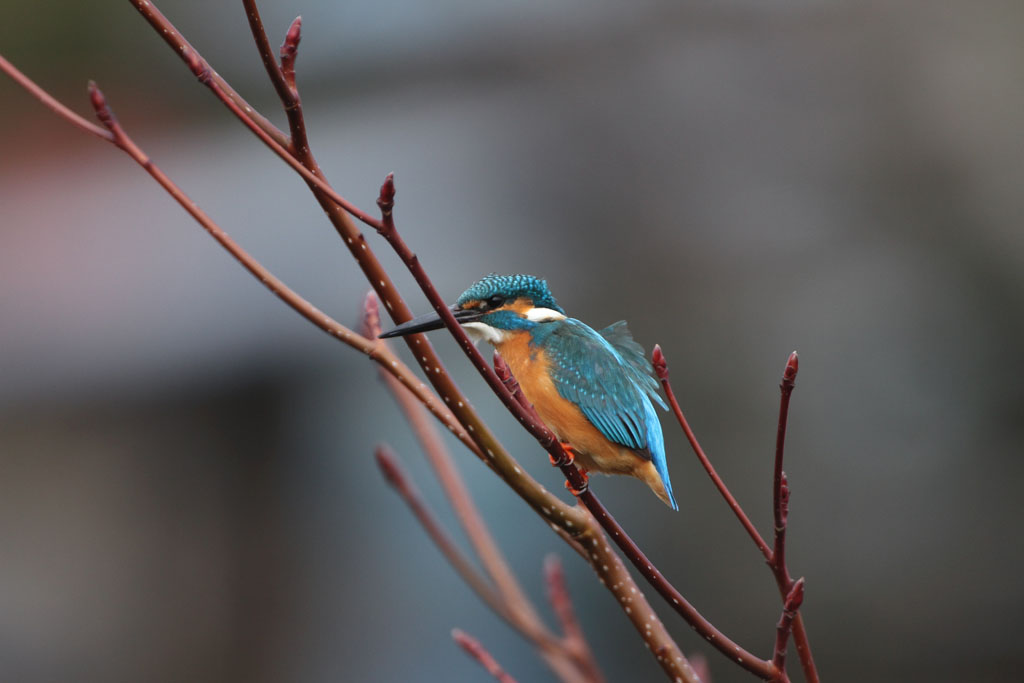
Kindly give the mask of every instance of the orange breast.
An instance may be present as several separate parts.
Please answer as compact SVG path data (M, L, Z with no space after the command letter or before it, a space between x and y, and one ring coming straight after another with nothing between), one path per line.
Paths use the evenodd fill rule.
M570 444L580 457L580 465L588 470L606 473L633 474L638 466L646 461L631 450L608 440L584 415L576 405L559 394L548 372L548 361L542 349L529 345L529 332L524 331L508 335L497 348L519 383L525 396L535 407L539 416L561 441Z

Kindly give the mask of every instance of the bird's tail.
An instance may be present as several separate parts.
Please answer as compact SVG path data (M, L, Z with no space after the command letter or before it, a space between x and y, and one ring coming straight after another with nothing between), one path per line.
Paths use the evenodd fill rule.
M678 506L674 498L671 484L666 472L664 476L660 473L652 461L645 461L638 475L663 502L674 510L678 510Z

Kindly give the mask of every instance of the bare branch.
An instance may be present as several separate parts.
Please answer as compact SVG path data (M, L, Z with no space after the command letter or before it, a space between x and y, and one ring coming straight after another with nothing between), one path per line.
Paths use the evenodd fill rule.
M669 376L668 364L660 345L655 345L652 355L652 364L664 390L670 406L700 462L718 490L751 538L761 551L767 561L771 560L771 550L716 471L701 447L686 419L680 407L670 383Z
M485 603L500 616L514 624L514 620L510 617L508 607L502 598L462 553L434 516L388 446L382 444L376 449L375 456L378 465L386 480L409 507L427 534L460 576Z
M388 208L379 231L392 247L406 266L449 331L472 363L509 410L551 456L552 462L557 463L574 493L642 575L671 605L686 621L715 647L749 671L765 679L774 679L778 675L769 661L760 659L731 640L704 618L660 572L588 488L587 482L574 464L563 457L564 452L559 441L537 417L535 412L528 411L512 394L474 345L436 289L417 258L404 241L395 226L393 216L394 186L393 175L389 175L382 186L378 202L382 209ZM672 641L672 645L678 652L678 646Z
M186 51L196 53L195 49L150 0L129 0L154 30L158 36L168 44L176 54L183 55ZM288 145L288 137L268 120L260 114L250 105L216 72L212 72L211 77L220 89L243 111L245 116L253 121L265 132L282 145Z
M452 636L456 643L473 658L500 683L516 683L515 679L505 672L493 657L483 646L479 641L458 629L453 629Z
M306 129L301 107L301 100L295 85L294 65L301 34L301 17L294 20L287 33L284 44L281 49L281 66L276 62L256 4L256 0L243 0L243 4L254 40L268 76L278 95L288 119L291 136L289 148L298 161L302 161L309 156L309 150Z
M544 570L548 591L549 599L561 626L565 637L565 645L585 670L591 683L603 683L604 678L599 669L573 608L561 562L557 555L551 554L545 559Z
M794 351L788 359L780 385L781 395L774 465L773 494L774 540L774 548L770 562L774 570L782 575L787 591L792 587L792 581L785 563L785 536L788 519L789 487L783 468L783 462L789 405L799 365L797 353Z
M802 578L795 582L785 600L783 611L777 626L777 635L772 662L779 671L784 671L787 644L795 617L802 603L804 595L804 579Z
M540 619L486 526L451 456L433 425L427 420L419 402L388 374L381 372L384 379L416 435L427 458L435 472L449 501L482 563L510 609L522 610L524 616L540 628ZM379 313L376 294L369 292L364 305L368 336L380 335Z
M0 69L45 106L62 118L81 130L89 134L113 143L112 133L80 116L54 98L25 75L0 54Z

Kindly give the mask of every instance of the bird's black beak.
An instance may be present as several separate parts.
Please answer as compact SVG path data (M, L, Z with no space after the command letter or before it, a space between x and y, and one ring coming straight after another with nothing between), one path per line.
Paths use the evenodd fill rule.
M379 338L389 338L444 328L444 322L436 312L432 312L417 317L399 325L394 328L379 335ZM456 320L461 324L475 321L483 317L484 311L473 309L461 309L453 305L450 309Z

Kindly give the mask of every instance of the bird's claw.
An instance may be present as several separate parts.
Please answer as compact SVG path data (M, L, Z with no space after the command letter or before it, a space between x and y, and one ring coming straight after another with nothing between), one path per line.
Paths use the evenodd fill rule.
M589 489L589 477L586 470L579 468L579 472L582 478L582 486L578 489L573 486L568 479L564 483L566 490L576 497L578 497L584 493Z
M573 463L575 459L575 456L570 446L565 443L560 443L562 450L562 457L557 458L549 453L549 459L552 466L559 467L565 466Z

